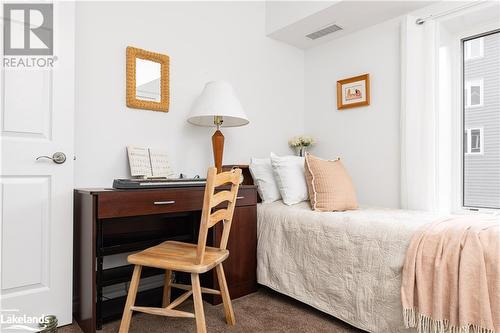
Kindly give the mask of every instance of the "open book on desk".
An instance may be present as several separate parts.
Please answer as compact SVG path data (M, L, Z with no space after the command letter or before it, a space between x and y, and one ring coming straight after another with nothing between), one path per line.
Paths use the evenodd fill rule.
M146 177L144 178L158 177L173 178L174 174L170 166L168 159L168 155L164 152L154 149L131 146L127 146L127 149L130 171L132 177Z

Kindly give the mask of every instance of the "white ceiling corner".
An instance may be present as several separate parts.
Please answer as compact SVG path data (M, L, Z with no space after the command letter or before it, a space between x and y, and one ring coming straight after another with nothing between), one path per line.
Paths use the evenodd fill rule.
M392 19L437 2L438 1L368 1L343 0L339 1L289 1L269 2L267 6L268 16L266 24L268 36L302 49L307 49L385 21ZM309 39L305 36L331 24L337 24L344 29L314 40Z

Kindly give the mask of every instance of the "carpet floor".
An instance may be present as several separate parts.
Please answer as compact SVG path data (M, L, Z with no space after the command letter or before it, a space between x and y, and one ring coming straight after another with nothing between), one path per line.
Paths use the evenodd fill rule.
M272 333L284 332L303 333L360 333L364 332L302 303L265 288L261 288L256 293L234 300L233 304L236 318L236 326L226 326L222 305L213 306L208 303L204 303L207 328L209 333L255 333L259 332ZM173 318L141 314L133 315L130 333L141 333L145 332L158 333L192 333L196 331L194 319ZM118 320L104 325L101 333L113 333L118 332L120 321ZM60 328L57 333L82 333L77 323ZM193 305L191 301L187 301L177 309L193 312Z

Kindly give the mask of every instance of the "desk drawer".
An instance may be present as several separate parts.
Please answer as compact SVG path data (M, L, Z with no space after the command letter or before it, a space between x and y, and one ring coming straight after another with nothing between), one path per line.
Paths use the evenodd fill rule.
M136 191L121 191L105 193L101 193L98 197L98 218L106 218L132 216L147 215L178 212L183 212L201 210L204 193L204 188L188 188L184 189L158 190Z
M236 205L239 206L244 206L255 205L257 202L257 194L256 189L252 188L240 188L238 194L237 198L238 198Z
M98 197L98 218L108 218L157 214L168 213L194 211L201 210L203 205L204 188L198 188L173 189L165 190L129 191L117 191L100 193ZM237 206L256 205L256 192L254 188L241 188L238 194Z

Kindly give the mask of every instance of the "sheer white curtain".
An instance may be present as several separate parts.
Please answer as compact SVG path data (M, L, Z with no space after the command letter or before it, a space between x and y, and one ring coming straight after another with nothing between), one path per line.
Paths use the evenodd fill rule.
M461 76L461 38L479 33L497 28L499 4L494 2L478 1L465 4L450 2L441 2L432 8L428 8L428 19L421 25L416 24L417 15L409 15L403 18L401 25L401 202L402 208L444 212L459 211L462 205L461 200L461 144L463 132L461 125L461 97L462 93Z
M417 17L408 15L403 19L401 29L401 151L401 208L433 211L438 210L438 110L436 89L438 82L438 24L432 20L426 22L422 26L415 23Z

